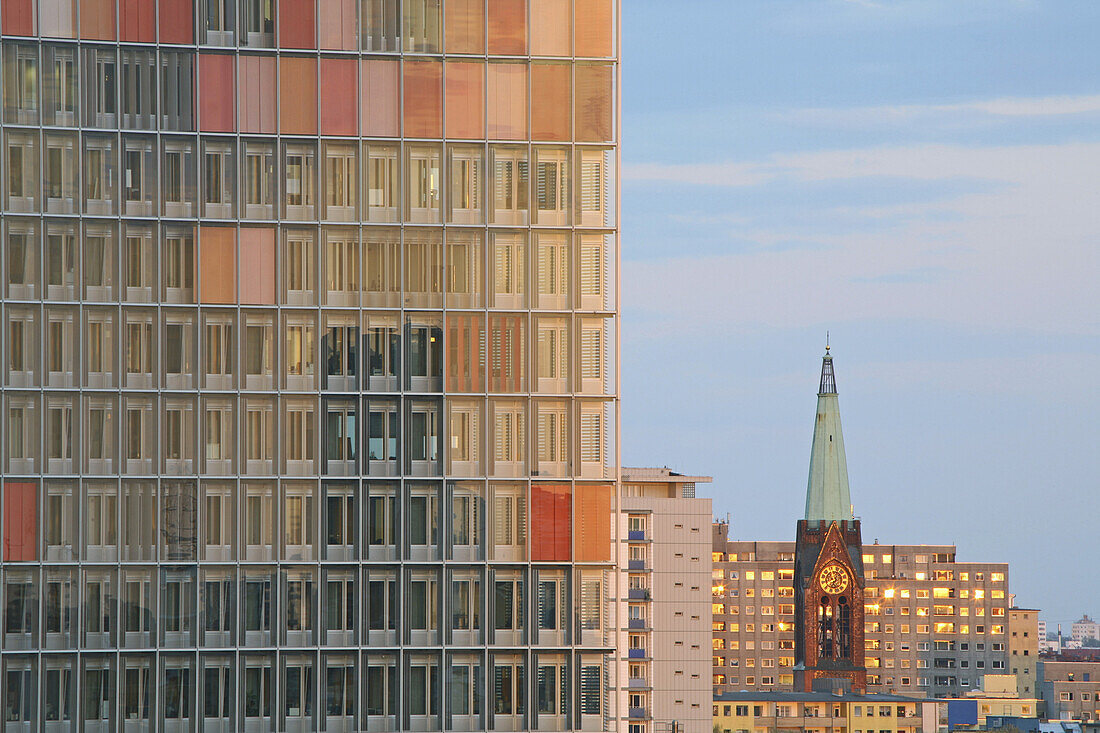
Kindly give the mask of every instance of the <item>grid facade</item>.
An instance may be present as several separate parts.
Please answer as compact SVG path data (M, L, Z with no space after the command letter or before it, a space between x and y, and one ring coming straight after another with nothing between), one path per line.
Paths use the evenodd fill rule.
M1009 628L1008 564L957 562L955 545L867 545L863 547L864 583L864 638L868 691L874 693L925 694L938 697L962 696L981 685L984 674L1007 674ZM713 524L713 683L715 694L739 691L790 691L794 683L795 612L794 605L794 542L760 542L728 540L726 523Z
M0 659L4 730L616 730L616 573L613 518L617 509L618 3L604 0L4 0L0 14L3 167L0 445L0 584L4 619Z

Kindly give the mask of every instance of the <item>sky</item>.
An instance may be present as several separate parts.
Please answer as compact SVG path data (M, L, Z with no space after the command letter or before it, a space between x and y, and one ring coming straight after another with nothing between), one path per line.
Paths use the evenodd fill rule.
M1100 616L1100 540L1100 108L1099 2L987 0L624 0L622 50L622 459L625 466L656 465L715 478L698 493L712 497L716 516L731 515L731 536L741 539L791 539L803 509L821 356L828 330L834 354L852 497L866 543L956 543L959 561L1007 561L1018 606L1042 608L1041 619L1066 625L1086 612Z

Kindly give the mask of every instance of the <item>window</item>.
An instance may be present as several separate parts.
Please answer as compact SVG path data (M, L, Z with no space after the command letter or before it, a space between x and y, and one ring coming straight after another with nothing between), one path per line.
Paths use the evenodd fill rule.
M47 212L54 213L75 213L76 177L74 154L74 140L69 137L52 136L46 135L46 155L44 180Z
M359 245L354 233L326 233L326 252L325 261L327 296L327 304L332 305L358 306L359 276Z
M39 98L38 87L38 65L37 50L34 45L12 43L5 51L3 60L6 70L4 77L5 93L4 97L5 119L8 123L34 125L38 123Z
M232 144L213 140L203 140L203 216L213 218L232 218L234 214L234 192L235 182L234 178L236 169Z
M299 385L312 386L314 371L315 347L314 340L315 329L312 324L297 322L289 322L286 328L286 370L288 378L288 384L292 389Z
M189 217L194 216L193 208L195 197L194 149L192 143L173 140L165 140L162 161L162 194L164 202L164 215L171 217Z
M193 240L190 234L169 230L164 246L162 264L166 301L173 303L194 303L194 251Z
M535 152L535 200L537 223L544 225L569 225L569 167L568 152L560 149L546 148L537 148Z
M232 45L234 40L234 29L233 6L232 0L203 0L203 14L200 22L205 30L205 43L212 45Z
M161 130L169 130L190 131L194 129L193 120L193 67L195 55L190 52L177 52L162 48L160 52L160 95Z
M526 542L526 496L522 487L505 484L493 484L491 488L493 495L493 502L492 506L493 548L495 559L501 560L510 558L523 559Z
M526 454L526 412L523 403L498 401L493 406L493 446L494 474L500 476L516 476L525 472Z
M441 49L440 38L440 0L408 0L402 4L403 51L414 53L439 53Z
M367 155L367 186L368 192L366 204L368 209L367 220L377 222L397 222L397 209L399 182L398 154L396 146L370 145Z
M584 150L580 153L579 176L580 200L579 223L584 226L602 227L608 225L609 221L607 208L610 185L607 175L609 152L601 150Z
M449 170L450 182L449 215L448 221L456 223L466 223L473 224L480 223L482 219L482 171L483 165L481 148L453 146L449 150Z
M315 280L314 251L312 236L309 232L293 231L288 232L285 248L284 277L285 300L288 304L301 305L314 305L314 292L317 287Z
M334 145L325 145L325 219L332 221L353 221L356 216L357 193L356 184L358 177L357 153L354 147Z
M274 149L273 145L250 140L244 141L244 174L245 178L244 191L245 218L254 219L274 219L273 207L275 186L274 173Z
M316 153L314 148L300 145L287 145L284 150L284 170L286 170L284 212L286 218L304 220L314 219L314 199L315 163Z
M416 223L434 223L440 221L440 152L438 147L430 146L409 146L407 153L406 169L408 172L407 193L408 221Z
M122 128L145 129L154 129L156 122L155 108L156 100L157 68L155 52L133 49L123 49L121 53L120 98L121 124Z
M242 17L241 21L242 33L242 45L253 47L272 47L274 42L274 29L275 19L274 0L242 0Z
M397 306L400 300L401 282L400 276L401 250L397 233L376 232L368 230L364 235L365 280L364 285L365 305L382 306Z
M500 225L523 225L527 223L529 180L529 168L527 148L518 148L494 146L491 151L491 162L493 174L492 190L493 202L493 223Z

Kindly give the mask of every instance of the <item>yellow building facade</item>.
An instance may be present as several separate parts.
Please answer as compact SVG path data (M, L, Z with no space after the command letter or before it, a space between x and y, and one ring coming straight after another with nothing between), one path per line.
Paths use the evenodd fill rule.
M763 693L740 692L717 695L713 701L714 733L766 733L782 731L806 731L810 733L915 733L925 730L935 730L924 725L926 711L935 719L935 703L920 699L893 695L861 695L820 692Z

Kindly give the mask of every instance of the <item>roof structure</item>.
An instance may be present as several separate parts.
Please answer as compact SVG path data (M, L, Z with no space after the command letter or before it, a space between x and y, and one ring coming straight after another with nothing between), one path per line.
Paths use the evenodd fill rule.
M832 359L828 346L823 359L811 455L805 513L805 520L827 522L848 520L853 518L835 377Z

